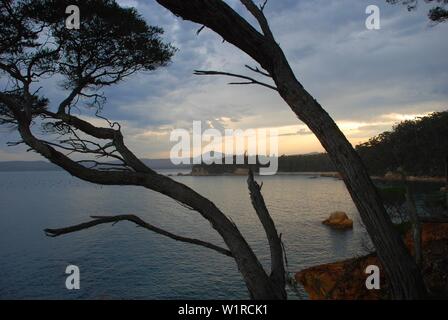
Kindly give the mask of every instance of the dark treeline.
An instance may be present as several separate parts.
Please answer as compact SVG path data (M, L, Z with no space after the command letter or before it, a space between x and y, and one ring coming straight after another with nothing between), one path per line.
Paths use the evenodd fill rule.
M356 149L362 158L369 170L371 174L384 174L389 171L395 171L400 168L409 175L444 176L446 171L448 152L448 111L433 113L427 116L402 122L395 126L392 131L382 133L363 144L357 146Z
M383 175L389 172L394 172L400 169L409 175L424 176L445 176L448 163L448 111L433 113L427 116L401 122L390 131L384 132L372 138L367 142L359 145L355 148L372 175ZM290 172L326 172L335 170L327 154L316 154L314 155L290 156L283 156L279 158L279 171Z
M282 172L332 172L336 171L336 170L327 153L321 153L320 154L298 155L287 156L283 155L284 156L279 157L279 171Z
M336 170L327 153L315 153L317 154L297 155L283 155L278 158L278 171L283 172L335 172ZM236 156L233 156L233 162L229 162L232 164L225 164L224 156L221 163L205 164L197 165L193 166L193 173L200 173L202 168L208 174L214 175L219 174L230 174L235 173L236 168L241 169L251 170L258 173L260 167L268 167L268 165L262 165L257 157L244 155L244 164L238 164Z
M424 176L444 176L446 171L448 152L448 111L433 113L427 116L402 122L393 127L392 131L384 132L372 138L368 142L358 145L356 149L372 175L383 175L389 172L394 172L400 169L409 175ZM337 171L326 153L315 154L283 156L279 157L279 172L332 172ZM196 170L201 167L211 174L230 173L234 171L235 167L246 168L250 166L238 165L206 165L195 166ZM252 166L253 171L259 171Z

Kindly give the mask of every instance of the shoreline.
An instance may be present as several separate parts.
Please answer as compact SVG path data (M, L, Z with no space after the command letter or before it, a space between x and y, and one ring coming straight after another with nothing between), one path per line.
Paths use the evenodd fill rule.
M383 269L375 252L356 257L313 266L301 270L295 274L294 278L296 282L302 286L307 293L311 300L325 300L329 299L338 300L378 300L389 299L390 287ZM430 290L436 297L446 299L448 281L445 255L448 250L448 224L444 223L425 223L422 227L422 250L424 258L422 268L422 273L426 283ZM380 267L381 283L382 285L380 290L367 290L364 284L366 277L365 272L366 268L371 265L376 265ZM403 236L404 243L412 255L414 255L414 242L411 230L408 230Z
M341 175L337 172L278 172L273 176L290 176L294 175L301 176L307 176L311 178L332 178L342 180ZM446 183L446 177L416 176L410 176L406 178L406 181L415 182L442 183ZM207 177L236 176L234 177L242 176L246 176L246 174L235 174L231 173L213 174L204 173L200 174L189 173L185 174L180 173L171 175L169 176L188 177ZM397 182L401 181L401 177L393 176L386 176L371 176L372 180L388 182ZM255 173L256 177L260 174Z

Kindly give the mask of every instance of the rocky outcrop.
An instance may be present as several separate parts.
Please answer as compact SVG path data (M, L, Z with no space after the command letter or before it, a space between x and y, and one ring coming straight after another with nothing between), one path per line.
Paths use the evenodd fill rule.
M249 174L249 169L247 168L236 168L234 172L233 171L233 175L242 176L248 176Z
M336 229L352 229L353 227L353 221L349 218L345 212L335 212L331 214L329 218L323 221L322 223Z
M201 167L193 167L191 174L193 176L208 176L209 174L209 173L205 168Z
M384 175L384 179L390 181L401 181L403 178L402 174L395 172L389 171Z
M333 299L340 300L356 300L389 299L389 286L383 270L375 253L367 256L313 267L303 270L295 275L296 281L304 286L305 291L308 293L310 299L317 300ZM438 298L448 298L448 224L441 224L429 223L423 225L422 236L423 261L422 272L427 287L433 297ZM368 265L376 265L380 268L381 280L381 290L368 290L365 286L366 275L365 270ZM413 241L411 232L407 232L404 238L405 244L413 255Z
M366 277L365 270L369 265L379 265L379 261L375 255L370 255L360 258L350 259L344 261L321 265L306 269L300 272L295 275L295 280L302 285L309 296L310 300L378 300L387 298L387 287L385 284L384 273L381 272L382 279L380 279L382 290L367 290L365 284Z

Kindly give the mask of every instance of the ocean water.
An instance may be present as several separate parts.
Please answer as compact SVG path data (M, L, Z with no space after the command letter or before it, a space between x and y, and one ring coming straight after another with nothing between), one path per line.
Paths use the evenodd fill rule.
M142 229L128 222L101 226L56 238L46 237L42 229L68 226L87 221L91 215L135 214L155 225L184 236L197 238L222 245L220 237L200 215L183 207L171 199L146 189L134 187L103 187L81 181L63 172L0 172L0 299L247 299L248 295L242 279L233 260L207 249L174 241ZM343 183L333 178L311 178L301 175L281 175L256 178L264 183L262 191L268 207L285 244L289 271L294 272L313 265L349 258L364 253L368 237L359 222L357 211ZM250 202L245 177L174 177L179 181L191 187L209 198L235 222L267 269L269 268L269 253L266 238ZM354 221L354 229L350 231L331 230L321 223L332 211L345 211ZM65 286L65 268L72 263L80 268L81 290L68 291ZM289 290L289 299L307 298L303 291L299 294Z

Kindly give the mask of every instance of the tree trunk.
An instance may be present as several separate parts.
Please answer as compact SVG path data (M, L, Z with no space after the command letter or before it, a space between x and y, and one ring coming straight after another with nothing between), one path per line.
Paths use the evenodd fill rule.
M445 189L446 207L448 213L448 154L445 159Z
M395 299L415 299L423 297L426 291L418 268L405 246L399 234L394 228L390 218L387 214L376 189L367 172L359 156L333 120L314 98L306 91L296 78L283 52L273 37L262 11L251 1L240 0L257 20L262 30L263 34L258 31L226 4L220 0L156 0L162 5L178 16L206 26L246 53L259 63L272 77L281 96L294 112L314 133L330 156L338 170L341 174L375 247L386 272L392 288L392 294Z
M414 254L416 263L419 268L421 268L423 259L422 254L422 227L421 222L418 216L417 208L415 202L411 188L411 187L407 181L405 176L403 174L403 182L405 186L406 192L406 202L408 209L410 220L412 224L413 237L414 247Z
M420 272L387 214L380 198L377 190L359 156L331 118L322 108L303 88L298 82L294 81L291 74L280 72L277 81L284 86L280 91L281 95L300 119L309 126L329 154L343 178L349 192L357 208L375 247L379 258L383 265L392 288L392 296L396 299L417 299L423 297L426 292Z
M263 197L261 193L261 187L254 179L253 173L250 169L248 180L247 180L250 193L251 202L264 229L268 240L271 256L271 271L270 278L275 289L282 296L286 298L287 296L285 288L286 284L286 273L284 263L284 253L281 240L271 216L267 208Z

